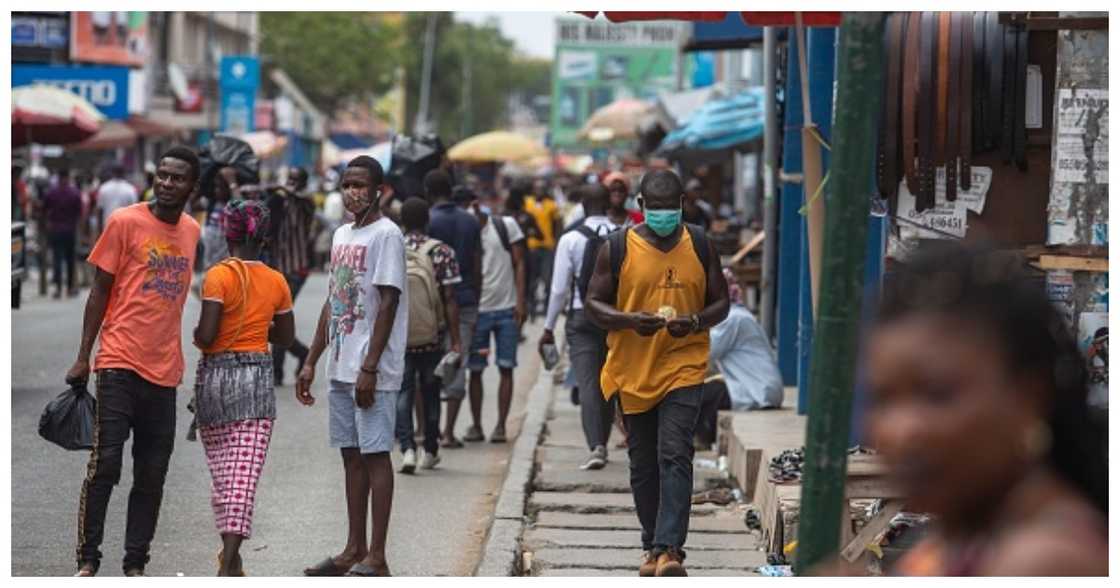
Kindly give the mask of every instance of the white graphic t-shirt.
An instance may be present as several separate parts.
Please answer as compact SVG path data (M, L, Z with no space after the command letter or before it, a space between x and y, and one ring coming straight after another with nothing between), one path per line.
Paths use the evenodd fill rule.
M408 298L403 234L396 224L385 217L357 230L351 222L335 230L331 252L331 273L329 295L330 310L328 354L328 375L330 379L350 383L355 383L367 353L380 302L380 295L377 286L390 286L400 291L400 299L389 340L378 365L377 390L399 390L402 385L408 321Z

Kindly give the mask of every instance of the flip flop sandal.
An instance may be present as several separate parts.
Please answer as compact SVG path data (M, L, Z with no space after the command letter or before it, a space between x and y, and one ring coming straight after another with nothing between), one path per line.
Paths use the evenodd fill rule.
M382 572L364 564L360 563L355 563L344 575L354 577L392 577L387 568Z
M463 437L463 441L470 442L480 442L485 440L483 433L479 430L473 428L468 430L467 434Z
M462 442L457 439L453 439L449 440L444 440L440 442L440 448L454 449L463 448L464 446Z
M96 567L84 565L80 566L78 572L73 577L92 577L96 576L97 572Z
M341 577L347 575L348 568L342 567L335 563L333 557L328 557L314 566L303 570L304 576L319 577Z
M501 443L506 443L507 439L504 432L494 432L491 434L490 441L492 443L498 444Z

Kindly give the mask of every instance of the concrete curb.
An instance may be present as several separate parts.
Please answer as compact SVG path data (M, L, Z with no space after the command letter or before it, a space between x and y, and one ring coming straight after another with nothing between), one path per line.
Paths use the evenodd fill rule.
M553 374L542 369L534 386L531 390L522 427L511 454L508 470L496 504L494 519L488 532L482 558L475 572L474 576L497 577L521 576L520 543L524 521L526 501L534 470L535 452L542 436L549 409L553 399Z

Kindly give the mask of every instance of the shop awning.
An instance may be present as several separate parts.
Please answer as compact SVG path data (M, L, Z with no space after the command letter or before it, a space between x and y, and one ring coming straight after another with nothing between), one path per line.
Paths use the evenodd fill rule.
M181 132L180 128L155 121L142 116L134 115L124 121L117 121L113 120L105 122L97 133L83 141L70 147L75 150L93 151L108 150L134 146L137 140L141 138L159 138L175 135Z
M609 21L617 23L635 21L672 20L684 21L717 22L723 21L727 15L727 11L687 12L627 11L605 11L604 15ZM792 26L796 25L794 12L739 12L740 17L745 24L756 26ZM836 27L841 24L842 12L801 12L804 26ZM578 11L576 12L594 20L600 11Z
M762 138L764 123L764 92L762 88L751 88L728 97L710 101L699 108L678 128L672 131L662 142L659 152L669 156L681 151L713 151L740 147Z

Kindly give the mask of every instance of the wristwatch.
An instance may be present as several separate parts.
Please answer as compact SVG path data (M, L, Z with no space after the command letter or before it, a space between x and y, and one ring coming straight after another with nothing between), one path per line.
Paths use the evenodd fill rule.
M698 314L693 314L689 316L692 325L691 332L694 333L698 332L701 328L701 322Z
M364 366L360 366L360 371L371 375L377 375L379 370L375 368L371 370Z

